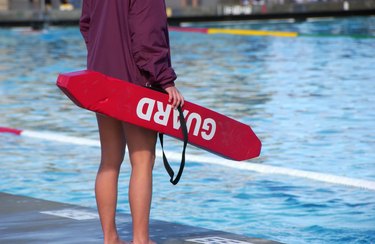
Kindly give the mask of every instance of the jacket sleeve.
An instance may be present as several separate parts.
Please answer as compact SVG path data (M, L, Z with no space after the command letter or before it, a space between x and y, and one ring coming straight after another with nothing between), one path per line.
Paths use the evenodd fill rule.
M90 10L89 1L91 0L83 0L82 7L82 11L79 23L80 29L80 31L83 37L86 44L87 46L88 42L88 34L90 26Z
M166 12L166 8L164 0L131 0L131 3L129 17L129 25L130 29L132 53L137 66L146 77L150 85L159 86L164 89L170 86L174 86L174 81L177 77L171 65L169 41Z

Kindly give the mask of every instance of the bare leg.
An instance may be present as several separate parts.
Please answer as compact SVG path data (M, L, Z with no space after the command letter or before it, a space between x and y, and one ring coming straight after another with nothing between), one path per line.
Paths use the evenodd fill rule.
M198 0L192 0L192 6L195 7L193 8L198 7Z
M97 175L95 189L97 204L104 236L104 244L126 243L121 241L118 235L115 220L117 200L117 194L118 178L122 161L123 161L126 143L123 131L122 122L119 121L112 118L97 114L97 118L101 144L101 163Z
M146 244L155 243L149 240L149 219L152 194L152 172L155 160L155 156L156 132L130 124L124 123L124 128L127 141L132 169L129 188L129 196L133 225L133 244Z

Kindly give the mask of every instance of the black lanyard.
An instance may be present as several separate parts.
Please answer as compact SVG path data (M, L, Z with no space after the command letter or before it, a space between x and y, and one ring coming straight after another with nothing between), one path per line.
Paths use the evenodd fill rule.
M171 178L170 177L170 182L174 185L176 185L179 181L183 172L183 171L185 164L185 154L186 148L188 141L188 133L185 119L183 115L183 112L180 106L178 108L181 128L183 135L183 143L184 141L183 147L181 160L180 167L178 173L175 178L176 179L173 179L174 175L174 172L168 161L164 151L163 144L163 135L165 134L159 133L159 135L160 143L162 148L164 165L166 170Z

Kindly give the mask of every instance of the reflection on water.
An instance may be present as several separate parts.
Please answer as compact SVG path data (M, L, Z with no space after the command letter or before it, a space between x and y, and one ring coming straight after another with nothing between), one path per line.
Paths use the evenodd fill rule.
M251 125L263 142L262 156L252 162L314 171L375 181L375 137L372 132L375 128L375 81L373 76L375 39L343 37L311 37L289 38L232 36L228 35L207 35L188 33L171 33L173 63L179 77L177 83L187 99L223 113ZM161 219L277 240L287 243L371 243L375 236L375 212L374 193L365 191L281 176L270 176L188 161L182 180L177 187L170 186L162 166L159 161L154 174L155 180L153 217ZM93 114L75 107L54 85L58 73L85 68L85 47L77 28L52 28L42 32L32 32L21 29L0 29L0 126L51 131L88 138L97 138L96 122ZM0 134L0 190L4 191L94 207L93 186L99 155L98 148L80 147ZM273 24L261 23L240 23L241 28L254 28L286 30L297 30L301 33L359 34L374 35L374 17L313 22ZM120 181L120 211L127 211L127 183L130 169L126 162ZM181 145L170 141L168 150L179 151ZM193 147L188 148L189 153L211 155Z

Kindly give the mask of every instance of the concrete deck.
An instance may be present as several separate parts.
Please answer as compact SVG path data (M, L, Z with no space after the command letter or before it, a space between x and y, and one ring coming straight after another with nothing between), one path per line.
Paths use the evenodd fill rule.
M7 243L18 244L49 243L60 244L67 243L72 244L77 243L102 243L102 237L100 225L96 210L88 208L27 197L13 195L5 193L0 193L0 243ZM155 220L151 220L150 226L151 232L151 238L159 244L191 244L195 243L212 244L277 244L278 242L236 235L230 233L183 225ZM131 219L129 214L118 214L117 219L119 232L122 238L126 240L131 240Z

